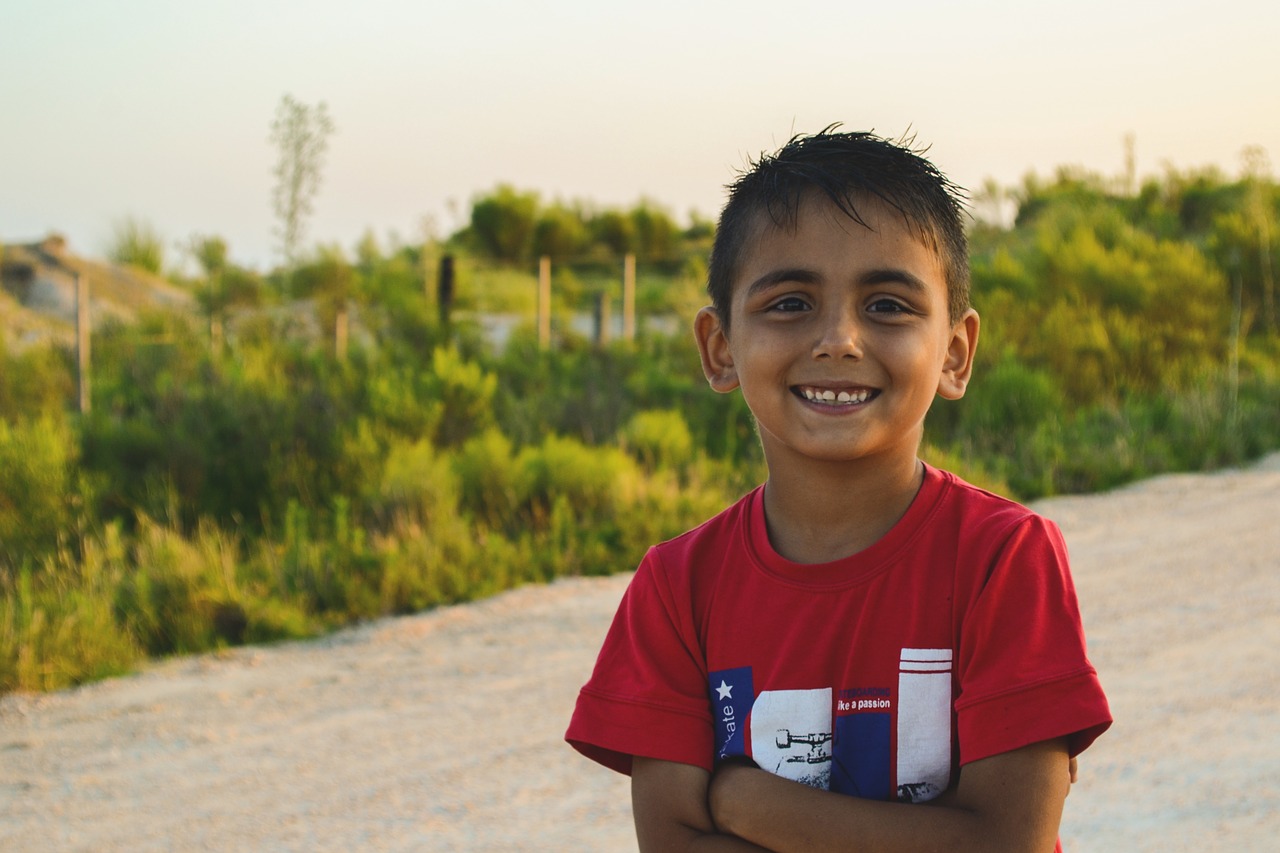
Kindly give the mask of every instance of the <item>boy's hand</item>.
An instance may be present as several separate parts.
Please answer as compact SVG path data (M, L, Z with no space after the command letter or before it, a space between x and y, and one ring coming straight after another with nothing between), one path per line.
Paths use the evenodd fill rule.
M709 774L700 767L652 759L636 757L633 761L631 786L633 812L640 851L668 853L687 850L730 851L759 851L763 849L738 838L720 834L711 818L708 801Z
M1053 740L967 764L953 790L932 803L919 805L873 801L817 790L741 764L720 766L709 784L708 809L716 829L776 851L817 851L847 849L854 838L864 849L913 851L926 849L967 850L1048 851L1054 847L1071 771L1065 740Z

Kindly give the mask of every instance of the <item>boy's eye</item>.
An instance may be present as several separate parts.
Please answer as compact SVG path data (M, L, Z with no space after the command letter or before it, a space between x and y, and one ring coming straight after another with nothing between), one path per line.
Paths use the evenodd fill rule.
M893 314L902 314L909 313L909 308L896 300L887 298L882 298L874 301L869 305L867 310L872 313Z
M769 310L784 312L795 312L807 310L809 306L804 300L798 297L785 297L772 304Z

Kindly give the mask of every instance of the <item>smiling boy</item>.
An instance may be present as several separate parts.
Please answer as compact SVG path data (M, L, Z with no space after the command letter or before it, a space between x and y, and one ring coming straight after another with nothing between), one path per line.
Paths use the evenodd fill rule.
M904 146L869 134L826 132L796 139L755 165L732 186L713 249L708 288L714 304L698 313L694 326L705 376L718 393L741 391L757 423L768 471L768 482L701 527L649 550L622 601L591 678L582 691L566 738L587 756L632 776L633 811L641 850L1054 850L1072 759L1111 723L1106 701L1088 658L1063 540L1053 523L919 460L924 418L935 397L959 399L970 380L981 323L968 298L967 249L958 192L927 160Z

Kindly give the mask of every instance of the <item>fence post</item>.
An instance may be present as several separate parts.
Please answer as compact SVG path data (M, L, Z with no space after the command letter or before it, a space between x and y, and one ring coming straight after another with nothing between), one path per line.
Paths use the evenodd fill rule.
M78 400L79 410L82 415L90 413L90 334L89 295L88 280L82 272L76 272L77 355L78 389Z
M626 253L624 260L623 282L622 337L628 341L633 341L635 337L636 318L635 313L635 291L636 259L634 253Z
M610 334L611 318L611 301L606 291L601 291L596 294L595 317L595 344L602 349L608 342Z
M454 257L450 254L445 254L440 257L437 287L437 296L440 324L447 330L450 324L451 314L455 290L454 265Z
M542 349L548 348L550 344L550 311L551 289L551 260L549 256L543 255L539 261L539 270L537 312L537 321L539 344Z
M335 358L340 361L345 361L348 349L349 327L349 301L343 298L339 303L335 317L334 340Z

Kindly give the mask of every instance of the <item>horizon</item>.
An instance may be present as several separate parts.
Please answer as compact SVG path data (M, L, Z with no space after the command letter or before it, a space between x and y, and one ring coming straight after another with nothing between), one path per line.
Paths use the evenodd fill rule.
M270 122L286 93L309 105L325 101L335 126L303 245L337 244L347 251L368 231L387 249L393 233L404 243L463 227L471 199L504 182L558 200L622 207L650 198L684 224L692 211L714 219L726 185L749 158L834 122L894 138L910 130L940 168L973 194L989 179L1006 188L1067 166L1110 176L1125 173L1126 137L1133 137L1137 177L1209 168L1240 175L1242 149L1255 145L1280 158L1279 66L1268 54L1280 33L1280 13L1259 3L1183 0L1121 8L1093 0L1064 9L1033 9L987 0L958 9L935 0L903 9L832 9L813 0L792 3L784 18L763 2L684 4L657 0L641 11L564 1L537 8L500 0L457 6L384 0L362 5L265 0L249 13L138 0L121 9L70 1L18 4L6 22L7 48L0 57L0 95L9 128L0 160L0 240L27 243L60 232L77 255L103 256L116 226L131 216L163 235L169 265L180 261L179 245L196 235L224 237L236 264L266 270L279 261L273 231Z

